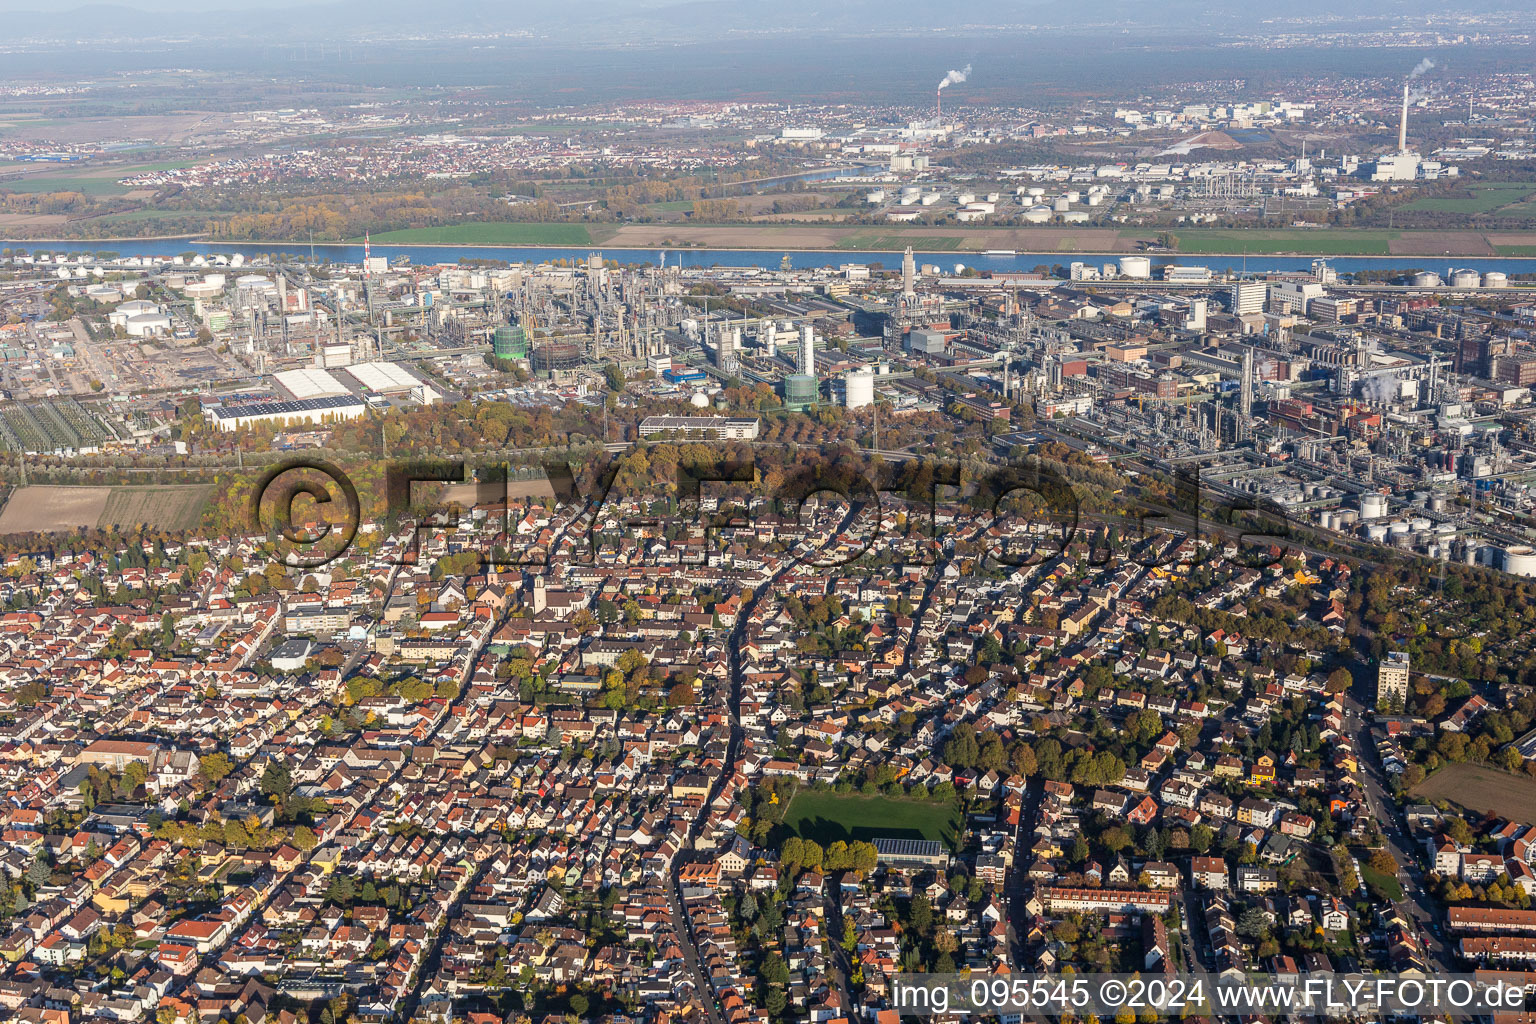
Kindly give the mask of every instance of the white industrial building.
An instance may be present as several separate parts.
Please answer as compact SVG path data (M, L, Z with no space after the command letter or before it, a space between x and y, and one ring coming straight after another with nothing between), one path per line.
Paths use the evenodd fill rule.
M690 416L649 416L641 421L638 433L643 438L668 432L703 433L721 440L753 440L759 436L760 422L757 418L744 417Z
M332 396L291 401L272 402L226 407L214 407L210 412L213 423L218 429L230 431L258 424L270 423L278 425L323 423L362 417L366 412L366 404L351 394L343 396Z
M274 375L274 380L295 399L300 401L319 398L352 395L352 390L325 369L307 367L280 372Z
M355 379L359 385L367 391L379 394L396 394L411 391L423 382L404 367L396 363L380 361L374 361L345 367L344 372Z

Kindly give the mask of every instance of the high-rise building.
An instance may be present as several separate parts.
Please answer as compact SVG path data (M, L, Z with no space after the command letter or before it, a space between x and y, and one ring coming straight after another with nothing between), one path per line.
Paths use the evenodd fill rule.
M1241 281L1233 284L1230 289L1229 300L1232 314L1237 316L1263 312L1268 288L1264 282Z
M912 249L909 245L905 251L902 266L902 297L908 299L915 297L915 263Z
M1410 668L1410 657L1407 651L1393 651L1387 653L1378 667L1377 694L1377 703L1400 706L1406 702L1408 692Z

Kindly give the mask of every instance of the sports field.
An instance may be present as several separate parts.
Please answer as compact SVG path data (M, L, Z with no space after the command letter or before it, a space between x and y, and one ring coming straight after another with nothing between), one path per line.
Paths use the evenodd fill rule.
M399 244L482 245L588 245L596 241L588 225L563 223L468 223L441 227L404 229L372 235L372 241Z
M1434 772L1411 791L1416 799L1431 801L1443 800L1480 815L1490 813L1519 821L1536 821L1536 781L1528 776L1511 774L1488 766L1469 763L1449 763Z
M954 850L959 840L962 823L960 809L953 803L825 792L802 791L793 796L782 824L790 833L817 841L824 847L835 841L870 840L880 837L939 840Z

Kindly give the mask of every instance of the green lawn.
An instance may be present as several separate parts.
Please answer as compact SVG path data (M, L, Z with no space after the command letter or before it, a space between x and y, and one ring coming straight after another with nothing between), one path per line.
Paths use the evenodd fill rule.
M372 240L378 242L404 244L499 245L586 245L595 242L592 233L586 225L565 223L481 223L477 222L441 227L396 230L373 235Z
M1530 245L1497 245L1493 246L1498 255L1510 257L1536 257L1536 246Z
M783 822L785 832L814 840L825 847L836 841L869 840L879 837L925 839L943 842L953 850L958 843L963 822L959 808L955 803L825 792L801 791L792 798Z
M1377 871L1362 861L1361 866L1361 874L1368 887L1380 892L1395 901L1401 901L1404 897L1403 889L1398 880Z
M1394 230L1346 230L1324 229L1260 230L1218 230L1182 229L1174 232L1178 240L1178 252L1185 254L1211 253L1230 254L1252 253L1258 255L1289 253L1389 255L1389 242L1402 234Z

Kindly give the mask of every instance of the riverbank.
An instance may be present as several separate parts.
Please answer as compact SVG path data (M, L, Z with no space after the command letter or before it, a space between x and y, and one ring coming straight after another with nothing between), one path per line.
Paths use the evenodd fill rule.
M989 260L997 250L1036 255L1049 262L1075 258L1116 258L1140 253L1195 262L1207 257L1233 258L1278 256L1295 258L1402 257L1406 265L1474 258L1536 258L1536 231L1426 231L1391 229L1184 229L1173 232L1178 245L1170 251L1148 252L1163 232L1103 227L955 227L788 224L710 225L592 225L561 222L545 224L485 223L384 232L371 237L375 249L567 250L577 248L695 252L817 253L821 254L898 253L908 247L938 259L966 256ZM8 245L60 246L83 250L150 242L185 241L244 250L296 252L361 246L363 239L226 241L209 239L204 233L161 236L124 236L111 238L19 240Z
M471 246L386 244L373 240L372 256L419 265L452 264L467 260L531 263L584 260L595 251L621 264L696 268L727 267L777 269L786 262L795 270L835 268L845 264L880 264L894 269L901 254L890 250L856 250L813 248L620 248L612 246ZM1536 273L1536 254L1483 256L1364 256L1317 253L1282 255L1147 252L1152 276L1161 278L1162 268L1172 265L1207 267L1216 275L1249 273L1311 271L1314 259L1324 258L1340 272L1429 270L1443 275L1449 267L1501 272L1512 276ZM272 253L293 263L309 257L310 244L269 241L231 243L179 238L175 240L103 242L89 246L0 239L0 247L86 251L114 251L123 256L168 259L191 252L209 258L243 256L248 264ZM1043 265L1057 267L1076 260L1092 265L1125 259L1128 254L1115 252L1077 253L1018 251L1012 254L913 251L921 265L938 265L945 273L966 265L983 271L1028 273ZM363 245L315 242L312 252L317 260L355 264L363 259Z

